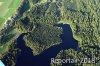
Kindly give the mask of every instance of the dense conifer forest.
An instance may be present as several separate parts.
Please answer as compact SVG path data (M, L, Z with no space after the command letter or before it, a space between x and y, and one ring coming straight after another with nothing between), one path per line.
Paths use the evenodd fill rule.
M54 45L57 45L61 43L62 41L63 40L59 37L63 34L63 29L60 27L54 26L60 23L65 24L69 24L71 28L73 34L73 38L77 40L78 41L78 45L79 47L77 51L73 49L68 49L62 50L57 54L56 58L62 58L60 59L67 58L78 58L76 59L85 58L91 58L89 59L95 58L95 63L80 63L78 60L78 63L74 64L70 64L68 65L71 66L75 65L76 66L99 66L100 64L100 0L24 0L24 1L17 11L19 13L14 16L12 16L12 20L8 20L7 22L7 26L3 29L0 32L0 59L6 63L6 66L15 66L18 55L21 53L21 49L17 47L17 38L23 33L28 33L24 35L23 40L25 41L25 45L31 49L32 49L33 55L38 55L45 50ZM67 66L68 64L51 64L51 66Z

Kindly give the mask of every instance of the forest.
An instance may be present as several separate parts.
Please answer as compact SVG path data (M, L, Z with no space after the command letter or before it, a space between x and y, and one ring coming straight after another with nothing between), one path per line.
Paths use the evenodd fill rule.
M23 33L29 33L23 37L26 45L27 46L32 49L33 55L38 55L46 49L54 45L60 44L62 41L60 37L60 34L61 36L63 30L59 27L55 27L54 25L57 25L59 21L63 21L63 24L69 24L71 27L73 34L74 40L75 38L78 42L79 48L81 50L77 51L73 50L75 49L68 49L60 51L57 55L56 58L79 58L77 59L84 58L91 58L89 59L95 58L96 62L92 64L90 63L82 63L70 64L70 66L74 65L77 66L98 66L100 65L99 61L100 63L100 1L98 0L44 0L25 0L24 4L18 9L18 13L16 19L15 19L12 21L8 21L8 26L0 32L0 49L1 50L4 48L1 48L1 47L7 45L7 48L3 54L1 51L0 52L0 59L2 59L4 61L8 62L7 66L15 66L17 58L16 59L17 55L22 51L20 49L16 47L17 43L16 41L19 35L20 35ZM65 66L69 64L67 64L51 64L51 66ZM25 6L29 6L27 7L25 9ZM6 51L6 55L5 53Z

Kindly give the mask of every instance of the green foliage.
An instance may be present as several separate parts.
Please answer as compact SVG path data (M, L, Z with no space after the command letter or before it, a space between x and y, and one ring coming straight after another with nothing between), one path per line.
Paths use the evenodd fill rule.
M77 51L71 49L62 51L55 57L58 58L79 58L77 59L84 58L90 58L94 56L95 56L97 66L99 64L98 62L100 59L100 24L100 1L98 0L46 0L43 2L41 2L45 0L30 0L29 1L28 5L30 6L27 10L27 8L24 10L26 11L18 12L19 14L18 16L23 12L23 15L18 19L14 21L14 27L15 27L18 34L25 33L29 32L28 33L28 35L25 35L24 38L25 41L27 46L31 48L33 50L33 54L38 54L40 53L51 46L57 44L61 42L60 36L62 32L62 29L57 27L54 27L54 25L58 24L59 21L63 21L65 25L66 24L69 24L71 27L73 34L74 38L78 40L79 48L81 50ZM4 42L8 40L8 37L11 41L12 36L11 38L10 36L14 35L13 34L8 32L3 31L2 34L6 36L2 37L4 38L2 42ZM93 66L94 64L84 64L77 63L76 66L81 66L79 65L86 66ZM19 11L20 11L24 8L19 8ZM5 35L6 33L10 33L6 35ZM54 66L56 65L54 63L54 65L52 64ZM58 65L61 66L63 65ZM26 4L24 5L26 6Z

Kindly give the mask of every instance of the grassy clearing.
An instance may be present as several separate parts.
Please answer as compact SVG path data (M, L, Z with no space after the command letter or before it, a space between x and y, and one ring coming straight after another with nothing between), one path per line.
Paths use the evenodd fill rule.
M7 14L4 15L5 18L9 18L9 16L13 15L16 10L12 8L13 9L9 9L7 13Z
M16 11L20 5L23 0L8 0L10 1L6 0L0 0L0 29L2 29L5 23L8 19L10 17L16 13ZM2 25L2 26L1 27L1 25Z
M9 6L7 7L10 8L17 8L20 4L21 0L13 0Z
M0 31L5 25L7 20L16 13L16 11L21 4L23 0L0 0ZM10 41L5 44L1 46L0 47L0 54L2 54L8 51L8 49L10 45L9 46L10 42L9 44ZM16 31L15 30L14 28L12 31L11 30L9 34L15 34ZM6 39L5 41L7 41ZM7 37L7 39L8 39L8 38Z
M0 2L0 6L1 6L3 2Z
M2 23L6 20L4 18L0 18L0 27L4 24Z
M1 54L6 51L6 50L8 46L9 45L4 44L4 45L0 47L0 54Z

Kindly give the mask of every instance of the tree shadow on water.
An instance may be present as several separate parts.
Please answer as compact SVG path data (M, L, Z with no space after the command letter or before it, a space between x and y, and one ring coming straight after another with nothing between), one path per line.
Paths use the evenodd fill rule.
M16 66L50 66L51 60L51 58L55 58L60 51L63 50L71 48L77 50L78 44L78 43L73 37L73 36L70 26L66 24L65 25L61 24L56 26L61 27L62 27L63 31L63 34L61 35L62 43L58 44L59 45L54 45L45 50L38 55L36 56L33 55L32 51L29 47L25 46L25 40L24 42L23 37L25 34L24 33L19 36L17 40L17 46L20 50L21 48L21 53L18 57L17 59ZM62 65L65 66L67 65Z

